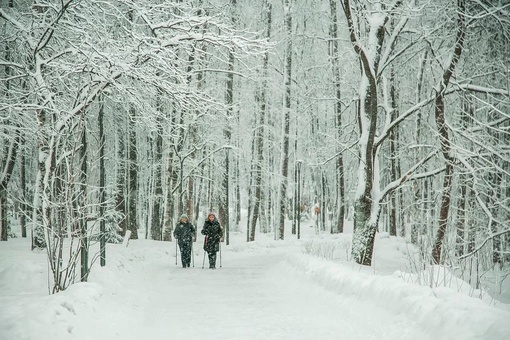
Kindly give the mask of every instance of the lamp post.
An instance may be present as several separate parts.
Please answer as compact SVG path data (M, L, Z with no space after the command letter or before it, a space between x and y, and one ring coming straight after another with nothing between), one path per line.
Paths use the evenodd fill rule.
M229 245L229 210L230 206L229 201L230 193L229 195L230 190L229 177L230 172L229 169L229 153L230 147L227 147L226 150L226 169L225 167L226 172L225 176L226 176L226 189L225 210L225 237L226 245Z
M296 212L297 220L297 239L300 239L300 223L301 217L300 219L301 201L301 170L302 160L298 160L296 163L297 169L297 195L296 204L297 208Z
M297 161L295 162L294 173L294 188L293 207L292 224L292 234L296 234L296 228L297 220L299 217L298 203L297 194Z

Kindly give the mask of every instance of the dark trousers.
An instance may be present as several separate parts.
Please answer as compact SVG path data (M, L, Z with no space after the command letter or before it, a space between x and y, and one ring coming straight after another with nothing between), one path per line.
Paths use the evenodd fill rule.
M209 262L210 266L210 268L215 268L216 262L216 252L212 252L208 253Z
M191 249L192 243L190 242L179 242L179 246L181 254L181 258L182 266L185 267L190 267L191 259Z

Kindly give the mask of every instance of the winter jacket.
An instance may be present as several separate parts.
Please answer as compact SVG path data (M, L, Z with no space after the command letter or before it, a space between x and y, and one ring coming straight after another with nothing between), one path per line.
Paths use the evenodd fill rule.
M204 250L209 253L214 253L219 251L219 243L223 233L221 226L216 217L212 222L208 220L205 221L201 234L206 236L204 242Z
M192 223L188 222L179 222L176 226L173 233L174 237L178 240L179 243L187 242L185 243L191 243L196 236L196 230Z

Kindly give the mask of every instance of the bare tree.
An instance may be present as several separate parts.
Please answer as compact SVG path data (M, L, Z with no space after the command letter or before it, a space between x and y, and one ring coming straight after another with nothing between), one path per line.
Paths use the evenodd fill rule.
M288 174L289 163L290 123L291 106L292 68L292 55L293 51L292 44L292 33L293 29L292 24L292 12L293 8L292 0L285 0L285 18L284 16L286 35L285 64L284 81L285 91L283 111L283 131L282 164L280 191L280 202L278 238L284 240L285 220L287 205L287 196Z
M457 35L451 60L444 72L436 91L435 108L435 118L439 134L441 149L446 164L443 182L441 206L439 212L439 227L437 231L436 238L432 252L432 257L435 263L442 263L441 252L448 222L448 218L450 209L451 193L453 182L454 160L451 148L451 143L445 116L445 106L444 102L445 92L448 85L458 63L464 46L464 40L466 27L465 20L466 7L465 6L465 0L457 0L458 15L457 24Z

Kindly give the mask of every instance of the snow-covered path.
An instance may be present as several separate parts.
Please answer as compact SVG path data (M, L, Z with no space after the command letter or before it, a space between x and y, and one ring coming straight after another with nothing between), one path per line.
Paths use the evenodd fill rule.
M429 339L405 315L394 315L374 305L365 303L327 290L289 270L285 253L274 250L245 256L238 254L223 254L223 267L215 270L202 269L202 256L196 256L195 268L184 269L168 263L169 257L159 256L157 261L144 255L146 262L143 268L144 274L126 275L124 287L132 292L125 300L126 305L117 308L130 309L130 317L116 335L125 340L143 337L149 339L167 339L170 333L173 339L411 339ZM101 304L107 308L101 312L111 316L109 309L119 301L113 292L104 292L105 301L112 295L112 301ZM120 314L125 318L126 311Z
M0 339L33 340L47 339L58 340L102 340L237 339L241 340L272 339L346 339L362 339L507 340L510 335L509 312L455 290L444 287L431 288L406 281L399 275L388 275L393 271L385 269L386 275L375 274L376 268L362 268L345 261L333 261L303 254L303 247L314 238L306 240L273 241L269 238L247 243L239 236L222 254L223 267L215 270L202 269L202 249L195 249L195 268L185 269L175 265L175 243L133 239L128 246L108 244L107 267L100 267L96 262L87 282L74 284L61 293L48 296L46 286L48 271L45 251L27 251L30 240L16 239L0 245ZM398 240L384 239L378 245L382 255L387 250L386 259L377 261L388 266L397 255L401 245ZM323 240L315 238L316 246L329 239L341 248L342 238L333 239L329 236Z

